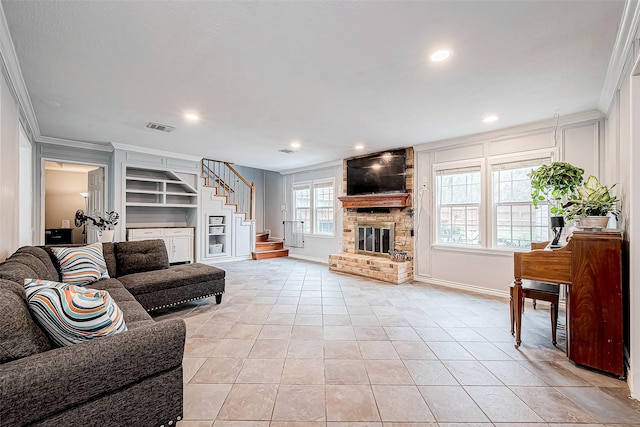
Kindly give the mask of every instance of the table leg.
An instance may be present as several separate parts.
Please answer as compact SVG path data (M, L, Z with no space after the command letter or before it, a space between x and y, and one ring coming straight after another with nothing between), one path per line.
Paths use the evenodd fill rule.
M514 306L515 321L516 331L515 337L516 341L515 347L518 348L521 343L521 325L522 321L523 299L522 281L521 278L515 278L513 290Z

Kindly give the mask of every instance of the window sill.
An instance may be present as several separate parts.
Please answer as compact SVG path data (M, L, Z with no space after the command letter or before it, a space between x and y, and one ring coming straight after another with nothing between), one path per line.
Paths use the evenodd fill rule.
M467 246L439 245L435 244L431 246L433 250L447 252L452 252L469 253L485 255L492 255L508 257L512 257L515 252L519 252L528 251L528 249L502 248L494 248L472 247Z

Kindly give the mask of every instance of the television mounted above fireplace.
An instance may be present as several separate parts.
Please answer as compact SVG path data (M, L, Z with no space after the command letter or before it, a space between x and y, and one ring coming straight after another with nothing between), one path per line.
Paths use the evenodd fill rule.
M397 150L387 151L366 156L346 160L346 168L347 182L346 189L347 196L379 194L384 193L406 193L406 149Z

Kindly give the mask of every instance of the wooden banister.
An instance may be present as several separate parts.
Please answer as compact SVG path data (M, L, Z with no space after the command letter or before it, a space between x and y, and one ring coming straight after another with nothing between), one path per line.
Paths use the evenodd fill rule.
M202 159L202 177L204 180L204 186L208 187L215 188L218 196L222 196L226 198L226 203L237 207L236 212L245 214L245 218L251 220L255 220L255 183L250 183L228 162L209 159Z

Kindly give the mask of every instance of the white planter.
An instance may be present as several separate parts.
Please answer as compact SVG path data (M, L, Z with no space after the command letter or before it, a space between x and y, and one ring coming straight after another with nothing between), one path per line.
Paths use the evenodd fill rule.
M606 229L609 221L609 216L589 216L587 217L583 217L576 220L576 226L581 229L590 229L594 230Z
M98 230L98 238L100 242L112 242L114 238L115 230Z

